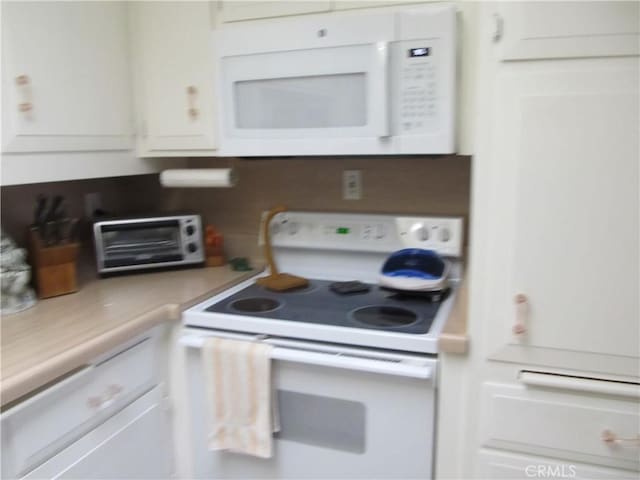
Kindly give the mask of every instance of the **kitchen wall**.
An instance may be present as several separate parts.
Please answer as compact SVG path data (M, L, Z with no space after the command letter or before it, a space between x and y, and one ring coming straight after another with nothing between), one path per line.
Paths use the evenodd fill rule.
M471 158L464 156L430 156L426 157L325 158L251 159L193 159L188 162L193 167L222 167L233 166L240 176L237 187L225 189L168 189L169 195L165 196L165 208L192 209L202 214L204 222L213 224L225 234L227 255L253 256L259 253L256 246L261 212L279 204L284 204L292 210L314 210L334 212L348 211L378 213L397 213L469 216ZM362 170L363 200L342 200L342 172L346 169Z

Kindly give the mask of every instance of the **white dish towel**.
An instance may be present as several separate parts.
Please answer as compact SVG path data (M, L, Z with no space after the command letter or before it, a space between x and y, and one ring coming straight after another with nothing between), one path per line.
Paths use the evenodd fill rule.
M279 430L276 399L272 386L271 373L271 356L272 346L264 343L232 340L213 337L205 340L202 352L208 410L208 450L227 450L269 459L273 453L272 433Z

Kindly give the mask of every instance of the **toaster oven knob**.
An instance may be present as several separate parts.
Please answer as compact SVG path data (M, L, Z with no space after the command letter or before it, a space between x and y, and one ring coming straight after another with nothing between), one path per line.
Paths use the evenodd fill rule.
M197 245L194 243L189 243L187 246L189 253L195 253L198 249Z
M190 236L194 234L195 232L195 228L191 225L190 225L186 227L186 234Z

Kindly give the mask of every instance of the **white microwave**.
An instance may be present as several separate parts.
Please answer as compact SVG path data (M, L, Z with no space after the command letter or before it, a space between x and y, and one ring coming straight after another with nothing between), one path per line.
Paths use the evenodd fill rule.
M453 5L444 3L427 6L379 9L284 18L225 25L215 35L220 106L220 156L446 154L455 152L456 48L456 11Z

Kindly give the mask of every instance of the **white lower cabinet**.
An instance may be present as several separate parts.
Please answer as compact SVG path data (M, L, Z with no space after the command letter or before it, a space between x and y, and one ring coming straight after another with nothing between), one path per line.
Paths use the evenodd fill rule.
M562 458L564 462L574 461L638 471L640 467L640 405L637 398L596 394L580 391L530 387L524 385L488 382L483 385L480 418L481 446L506 449L539 455ZM602 383L623 383L602 381Z
M172 472L172 460L169 424L161 393L161 387L156 387L120 412L67 448L22 478L29 479L165 479L170 477Z
M490 191L492 216L485 232L498 247L482 253L490 267L483 278L493 312L486 329L489 352L492 359L602 373L633 376L640 376L640 318L638 255L640 210L638 201L640 122L638 113L640 68L637 58L610 58L523 64L502 66L496 76L496 89L492 160L494 171ZM520 293L524 302L517 304Z
M173 470L172 437L169 409L165 407L163 372L163 351L159 327L101 356L84 368L5 410L0 417L2 437L2 478L66 478L99 479L168 478Z
M529 455L521 455L486 449L482 449L477 456L477 478L500 480L530 479L535 478L539 479L549 478L556 479L565 478L585 480L615 480L630 479L637 480L638 472L634 471L605 468L579 463Z

